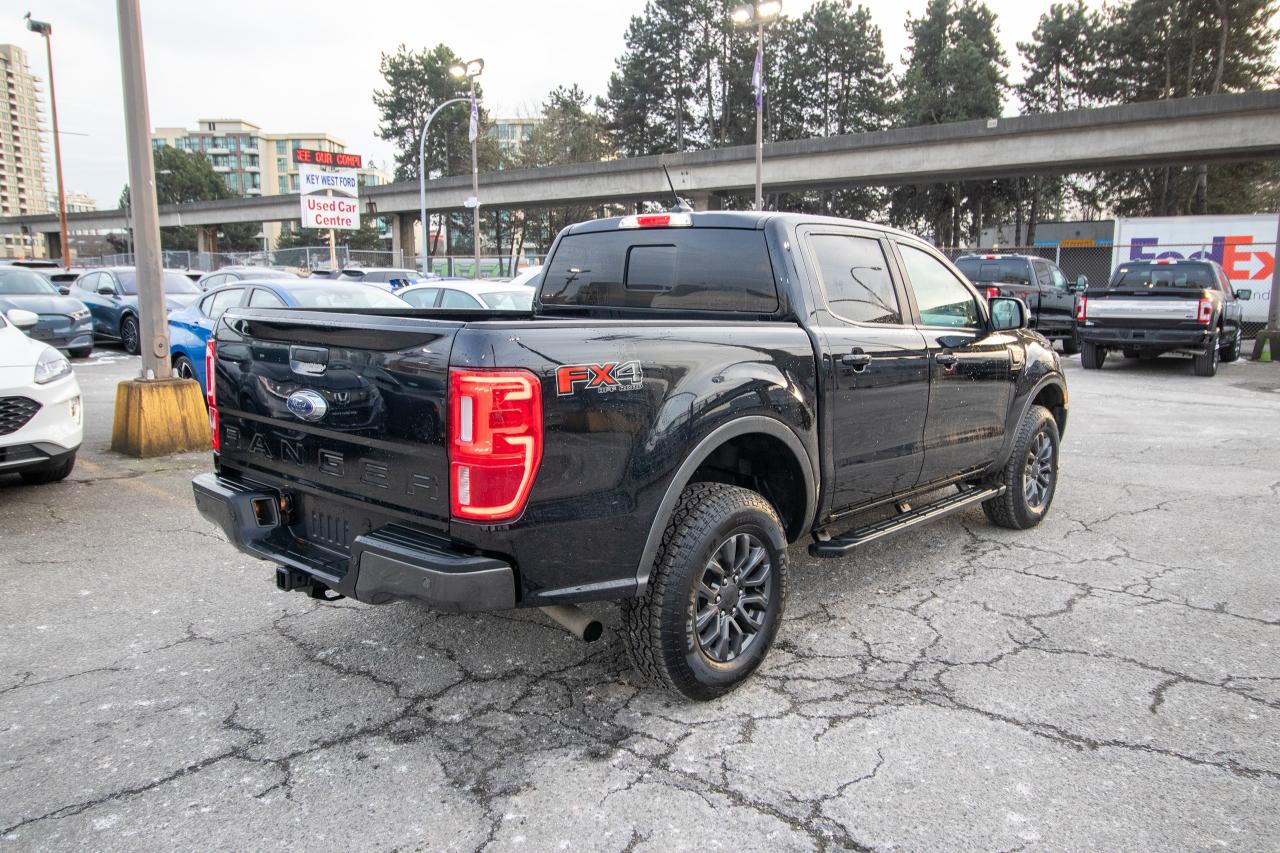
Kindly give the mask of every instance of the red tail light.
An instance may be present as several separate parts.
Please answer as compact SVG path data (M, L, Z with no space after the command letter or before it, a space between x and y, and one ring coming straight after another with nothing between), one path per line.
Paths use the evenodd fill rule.
M1087 318L1087 297L1082 295L1079 299L1076 316L1077 321L1084 322Z
M205 367L206 398L208 409L212 448L215 452L220 450L220 438L218 426L218 414L216 402L216 340L211 339L206 343Z
M452 369L449 378L449 441L451 513L457 519L492 522L515 518L523 511L540 465L543 440L543 419L540 384L536 376L525 370L474 370Z
M692 226L692 216L687 213L662 213L658 214L642 214L623 217L619 223L619 228L651 228L688 227Z
M1214 308L1212 300L1207 297L1202 297L1199 301L1197 315L1199 325L1209 325L1212 323Z
M1001 294L1000 288L992 286L985 289L985 294L987 299L991 299L999 297Z

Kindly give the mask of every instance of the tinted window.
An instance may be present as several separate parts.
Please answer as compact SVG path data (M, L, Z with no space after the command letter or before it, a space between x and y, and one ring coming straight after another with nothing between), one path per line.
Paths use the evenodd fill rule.
M762 231L752 230L693 228L685 229L624 230L570 235L562 239L542 278L541 301L547 306L587 306L770 313L778 307L777 291Z
M353 309L376 308L408 308L407 303L387 291L375 287L362 285L302 285L289 288L290 297L300 306L307 308Z
M972 282L1014 284L1030 285L1030 265L1025 259L1015 258L988 258L966 257L956 261L957 268Z
M899 303L880 242L876 239L846 235L816 234L811 239L829 306L839 316L856 322L871 323L901 324L902 320Z
M180 273L164 271L163 276L163 282L164 292L168 294L194 294L202 292L187 276ZM116 273L122 292L127 295L134 295L138 294L136 276L134 270L123 270Z
M36 273L21 269L0 270L0 295L57 295L58 291L47 279Z
M904 264L917 302L922 324L929 326L971 327L978 325L980 316L973 296L969 289L938 260L924 251L907 245L899 244Z
M426 288L400 294L398 295L411 305L418 308L431 308L435 307L435 303L439 292L439 288Z
M203 301L201 308L202 313L215 320L221 317L223 313L230 308L239 305L243 294L243 288L236 287L217 292Z
M276 294L271 291L260 288L255 288L252 292L248 303L249 307L278 308L285 308L285 304Z
M1068 283L1060 269L1055 266L1050 264L1049 269L1052 279L1052 286L1057 289L1064 290L1068 289Z
M1174 264L1130 263L1118 267L1110 283L1110 288L1129 287L1180 287L1199 289L1209 288L1220 289L1213 267L1206 263L1182 263Z
M445 289L442 302L440 307L452 309L474 309L483 307L480 302L470 295L458 290L452 289Z
M1053 279L1048 264L1037 260L1034 264L1039 283L1042 287L1049 288L1053 287Z

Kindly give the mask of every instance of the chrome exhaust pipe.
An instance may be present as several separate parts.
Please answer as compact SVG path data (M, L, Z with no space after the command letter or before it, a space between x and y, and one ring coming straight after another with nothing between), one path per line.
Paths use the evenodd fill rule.
M602 636L603 628L601 623L576 605L569 604L548 606L539 608L546 616L579 639L585 642L593 642Z

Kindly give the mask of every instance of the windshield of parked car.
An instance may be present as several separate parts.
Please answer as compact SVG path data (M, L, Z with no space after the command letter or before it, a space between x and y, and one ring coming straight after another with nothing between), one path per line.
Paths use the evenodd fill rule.
M163 273L164 293L178 295L185 294L197 294L202 292L200 288L184 274L166 271ZM138 294L136 274L132 269L125 271L118 271L114 274L120 283L123 293L127 295L134 295Z
M41 275L21 269L0 270L0 295L58 295L59 291Z
M1114 274L1109 285L1111 289L1142 287L1166 287L1200 289L1208 288L1219 289L1212 266L1206 263L1159 264L1155 263L1130 263L1121 265Z
M488 307L497 310L528 310L532 308L533 291L529 289L516 290L476 294Z
M1011 258L990 258L964 257L955 262L957 268L973 283L996 283L1030 285L1030 265L1026 260Z
M387 291L376 287L364 285L340 286L307 285L289 289L288 293L300 307L309 308L369 309L384 308L411 308L408 303Z

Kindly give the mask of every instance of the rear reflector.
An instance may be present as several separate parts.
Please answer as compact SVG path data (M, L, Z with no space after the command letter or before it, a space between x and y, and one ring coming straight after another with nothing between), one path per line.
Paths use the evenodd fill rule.
M645 214L623 217L619 224L619 228L629 229L644 228L692 227L692 216L687 213L663 213L661 214Z
M523 370L475 370L451 369L449 379L450 439L449 443L451 512L454 518L470 521L497 522L515 518L523 511L540 465L543 437L543 424L540 382L534 374Z
M1212 324L1214 306L1212 300L1206 296L1202 296L1198 305L1197 318L1200 325L1208 325Z
M217 405L216 400L216 340L211 339L206 343L205 366L206 398L208 410L212 449L216 452L220 450L220 442Z
M1087 319L1087 297L1083 296L1080 296L1077 307L1076 320L1082 322Z

